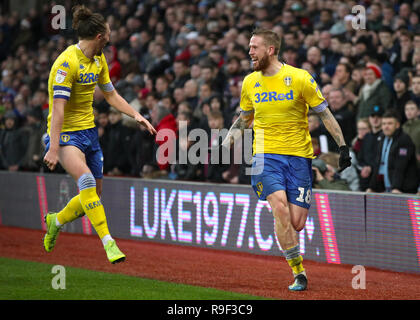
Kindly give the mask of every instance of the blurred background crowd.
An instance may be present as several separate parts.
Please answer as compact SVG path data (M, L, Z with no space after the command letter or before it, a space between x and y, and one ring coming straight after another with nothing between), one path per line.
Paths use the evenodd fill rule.
M238 115L242 79L252 70L248 53L249 36L256 27L271 29L282 38L281 61L308 71L318 83L351 148L353 165L338 175L337 147L316 114L309 112L308 118L316 159L314 163L314 186L318 188L360 191L388 191L418 193L420 178L420 1L376 0L369 1L297 0L161 0L101 0L81 2L105 17L111 28L111 41L104 51L113 84L121 95L159 130L165 129L174 131L175 159L193 147L195 142L178 133L200 128L209 132L209 146L217 144L211 135L211 129L229 128ZM41 2L23 14L4 3L0 7L0 169L12 171L47 171L42 162L44 147L42 138L46 131L46 117L48 113L48 75L54 60L66 47L78 41L71 27L71 1ZM104 175L248 184L251 178L244 171L249 164L217 164L170 163L155 160L158 147L163 143L140 128L129 118L109 106L97 89L93 106L104 156ZM66 29L54 30L51 25L53 17L52 6L62 4L66 9ZM360 4L366 11L365 19L351 10ZM387 147L388 140L392 141L392 148Z

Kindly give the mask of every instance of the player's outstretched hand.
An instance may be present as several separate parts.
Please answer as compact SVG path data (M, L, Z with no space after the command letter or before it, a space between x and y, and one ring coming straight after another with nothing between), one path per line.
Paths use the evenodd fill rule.
M153 135L157 134L157 133L155 129L149 121L139 114L136 114L135 117L135 119L137 122L138 123L146 128L149 133Z
M338 170L339 174L341 172L348 167L352 166L351 165L351 159L348 146L344 145L339 147L339 168Z

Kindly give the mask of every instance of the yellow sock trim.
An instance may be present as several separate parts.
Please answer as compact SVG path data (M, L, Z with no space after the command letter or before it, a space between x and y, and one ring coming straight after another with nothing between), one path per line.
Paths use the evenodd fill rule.
M301 273L305 271L305 270L302 263L303 259L302 256L299 255L298 257L288 260L287 261L289 265L292 269L292 270L295 275Z
M95 230L100 238L101 239L106 235L110 234L108 228L104 209L96 192L96 187L91 188L80 190L80 201L86 214Z
M62 209L57 215L57 219L60 224L63 225L63 224L71 222L84 215L84 211L82 205L81 206L79 195L73 197L68 203L65 208Z

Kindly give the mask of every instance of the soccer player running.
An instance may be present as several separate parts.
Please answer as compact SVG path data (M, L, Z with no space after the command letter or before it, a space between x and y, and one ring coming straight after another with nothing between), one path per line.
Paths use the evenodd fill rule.
M227 148L243 135L243 130L250 127L252 123L254 132L252 173L251 182L254 190L260 200L267 200L271 207L275 223L275 232L286 259L293 272L295 282L287 288L293 291L306 290L308 281L302 262L297 234L305 225L311 200L312 184L312 165L313 152L307 118L308 106L318 113L325 126L339 146L340 154L339 163L341 171L351 164L349 150L345 143L341 129L329 109L326 101L323 97L317 84L307 71L293 67L279 61L278 57L281 41L277 34L271 31L259 29L254 31L249 43L249 54L252 60L254 72L246 76L243 81L240 104L241 112L239 117L230 129L228 134L222 143L222 147Z
M109 41L110 35L110 29L103 16L90 10L84 6L76 6L73 11L73 28L77 33L80 41L76 44L69 46L55 61L50 72L48 84L49 96L48 134L45 139L46 151L44 161L50 170L54 170L58 162L77 182L80 193L69 201L66 207L57 213L49 213L45 218L47 230L43 240L45 249L48 253L53 250L59 232L64 224L71 222L85 214L89 219L103 243L108 260L112 263L125 261L125 256L119 249L109 232L104 209L100 200L102 189L103 165L103 156L98 139L98 132L95 125L92 105L94 91L97 84L101 89L108 103L120 111L132 117L141 125L145 126L152 135L157 133L151 124L128 104L115 90L109 76L108 66L102 50Z

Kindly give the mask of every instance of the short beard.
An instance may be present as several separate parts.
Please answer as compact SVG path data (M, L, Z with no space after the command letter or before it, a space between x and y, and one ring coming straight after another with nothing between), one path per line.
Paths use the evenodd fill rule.
M264 54L264 55L259 62L258 60L258 67L255 67L255 64L254 67L254 71L263 71L268 68L269 64L270 64L269 60L269 56L268 54Z

